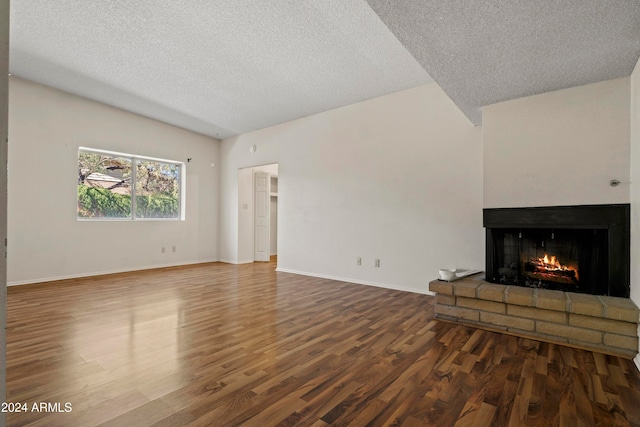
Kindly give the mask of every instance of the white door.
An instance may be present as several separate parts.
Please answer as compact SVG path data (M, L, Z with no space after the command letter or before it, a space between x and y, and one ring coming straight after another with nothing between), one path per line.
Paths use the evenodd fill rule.
M269 173L261 172L256 172L254 176L254 261L270 261L270 178Z

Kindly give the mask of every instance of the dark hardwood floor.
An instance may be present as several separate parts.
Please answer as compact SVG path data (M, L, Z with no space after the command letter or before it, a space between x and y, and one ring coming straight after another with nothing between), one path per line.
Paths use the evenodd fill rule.
M631 360L435 321L432 297L347 283L275 272L275 263L260 263L238 266L214 263L194 266L122 274L8 288L7 394L10 403L28 403L27 412L7 414L9 426L309 426L529 426L640 426L640 375ZM34 411L44 401L47 412Z

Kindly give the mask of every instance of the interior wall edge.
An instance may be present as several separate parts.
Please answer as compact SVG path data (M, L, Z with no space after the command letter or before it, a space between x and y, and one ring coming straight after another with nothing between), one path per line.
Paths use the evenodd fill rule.
M38 284L73 279L77 279L100 276L123 273L129 273L141 271L193 265L217 262L224 262L216 259L211 259L209 260L201 260L178 263L173 263L160 265L146 266L124 269L118 269L78 274L60 276L52 277L38 278L37 281L29 280L15 281L7 282L7 286L18 286Z
M436 295L427 289L428 284L425 284L425 289L423 290L404 286L392 285L391 284L374 282L344 277L302 271L283 268L276 268L277 272L296 274L305 276L314 277L338 281L361 285L378 287L393 290L416 293L428 295Z

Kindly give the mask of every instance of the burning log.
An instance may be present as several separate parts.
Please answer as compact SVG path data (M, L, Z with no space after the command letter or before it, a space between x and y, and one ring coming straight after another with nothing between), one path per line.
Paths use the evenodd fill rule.
M576 284L579 280L577 270L571 267L563 265L553 256L549 257L546 253L543 258L533 259L525 263L525 274L526 276L534 279L565 284Z

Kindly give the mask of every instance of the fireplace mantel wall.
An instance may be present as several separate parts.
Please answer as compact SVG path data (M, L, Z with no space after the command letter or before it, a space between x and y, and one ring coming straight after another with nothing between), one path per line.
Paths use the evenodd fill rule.
M483 208L608 204L630 203L630 78L621 78L488 105L483 108ZM608 184L614 178L624 183L614 188Z
M631 76L498 103L483 107L483 208L631 203L632 217L632 259L637 259L640 252L640 219L637 213L640 208L640 160L640 61ZM640 306L640 268L636 262L631 265L631 299ZM617 179L623 183L616 187L608 186L611 179ZM635 364L640 370L640 355Z

